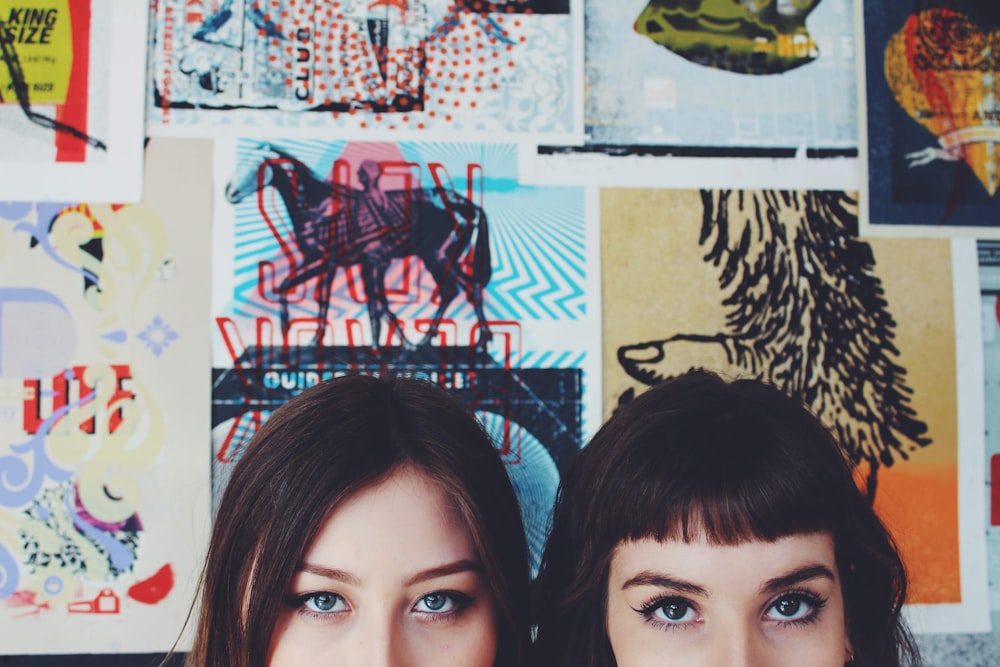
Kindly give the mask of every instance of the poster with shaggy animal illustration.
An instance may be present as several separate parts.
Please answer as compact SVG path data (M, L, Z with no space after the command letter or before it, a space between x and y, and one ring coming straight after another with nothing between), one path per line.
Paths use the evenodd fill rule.
M830 191L606 190L601 191L604 325L604 404L607 410L661 379L700 366L732 376L756 376L771 381L806 402L835 433L861 472L859 481L900 543L912 580L909 611L917 632L968 632L989 630L983 534L983 384L975 248L970 240L861 239L857 235L857 197Z

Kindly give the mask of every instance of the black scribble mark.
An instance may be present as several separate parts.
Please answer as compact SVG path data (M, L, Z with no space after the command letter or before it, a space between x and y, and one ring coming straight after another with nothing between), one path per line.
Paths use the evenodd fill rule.
M68 124L62 123L32 110L29 94L29 88L5 21L0 20L0 55L9 73L18 103L28 120L43 127L68 134L82 141L97 149L106 151L108 146L102 141L92 137ZM3 98L0 91L0 102Z
M911 404L912 394L894 342L896 323L889 311L870 246L857 237L857 201L841 192L702 191L703 215L699 244L708 251L703 259L718 268L719 299L727 314L723 331L682 334L620 347L617 354L620 365L630 376L648 385L687 370L683 347L717 345L740 374L764 378L806 403L834 432L852 459L867 468L867 493L874 498L878 469L909 458L909 453L932 443L925 423L918 418Z

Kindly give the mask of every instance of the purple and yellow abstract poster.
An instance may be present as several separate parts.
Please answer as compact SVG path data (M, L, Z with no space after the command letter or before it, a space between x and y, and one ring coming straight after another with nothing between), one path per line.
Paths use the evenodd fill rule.
M209 465L200 444L208 430L207 372L208 350L207 245L211 231L186 202L209 203L189 177L174 177L155 170L151 197L139 205L0 203L0 634L4 654L166 651L177 641L193 597L193 586L207 533ZM162 163L163 152L151 145L149 157Z

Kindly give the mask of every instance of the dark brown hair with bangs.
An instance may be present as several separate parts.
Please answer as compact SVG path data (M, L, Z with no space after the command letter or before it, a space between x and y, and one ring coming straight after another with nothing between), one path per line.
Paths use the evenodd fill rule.
M460 510L474 542L496 606L498 649L495 667L519 667L525 663L529 637L528 614L528 553L516 497L501 459L475 418L455 399L431 384L411 379L342 376L306 390L276 410L252 440L234 469L221 500L201 581L200 610L193 649L185 664L189 667L265 667L272 636L293 575L326 519L347 499L405 466L412 466L442 486Z
M536 584L534 663L540 667L612 667L616 664L605 628L607 583L613 550L624 541L647 538L690 541L703 534L710 544L733 545L756 540L772 541L789 535L827 531L833 535L856 667L900 667L918 663L917 653L899 614L906 594L906 575L893 540L855 484L851 464L828 430L807 409L775 388L754 380L726 381L707 371L694 371L659 384L618 409L583 450L561 483L550 534Z

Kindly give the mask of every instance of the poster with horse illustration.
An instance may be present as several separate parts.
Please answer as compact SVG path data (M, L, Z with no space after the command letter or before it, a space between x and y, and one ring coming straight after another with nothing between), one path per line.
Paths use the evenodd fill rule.
M583 0L155 0L153 17L148 114L150 131L157 134L213 136L298 136L351 137L362 131L370 137L391 140L421 138L484 141L580 141L583 137Z
M168 168L174 156L153 142L146 199L136 206L89 203L0 203L0 642L3 654L144 653L168 650L178 641L190 606L209 530L209 468L202 443L209 428L209 391L205 379L209 357L208 243L210 239L208 183Z
M913 0L895 3L865 3L863 7L864 37L864 100L861 136L865 163L860 215L863 234L885 236L971 236L994 239L1000 238L1000 80L1000 3L972 0Z
M138 202L141 196L143 164L145 57L148 8L130 0L0 0L0 200L39 201L85 201Z
M217 142L213 280L213 464L216 489L221 488L247 440L276 406L298 391L338 373L393 373L421 376L453 392L476 412L499 446L520 497L535 568L539 561L559 475L600 422L600 267L594 203L581 188L524 186L517 181L515 144L388 143L242 140Z
M975 248L971 240L860 239L857 234L857 200L854 195L832 191L626 190L606 189L601 191L604 327L605 406L614 406L661 379L699 366L731 375L763 377L803 400L834 432L861 471L859 481L898 540L911 578L910 612L917 632L976 632L989 630L983 527L983 368Z

